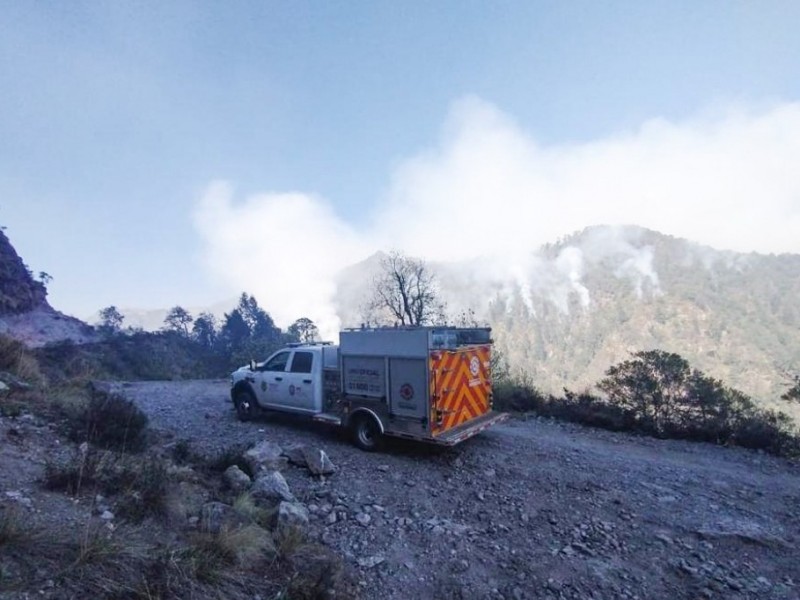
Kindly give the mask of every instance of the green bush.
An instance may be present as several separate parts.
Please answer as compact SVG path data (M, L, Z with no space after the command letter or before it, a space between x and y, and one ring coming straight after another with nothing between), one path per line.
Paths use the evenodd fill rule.
M244 458L244 455L249 446L241 444L235 444L224 448L211 457L203 458L198 457L200 461L199 467L208 472L215 473L222 473L230 466L237 466L251 477L255 476L250 465Z
M84 407L68 415L68 435L74 441L80 443L85 441L99 448L133 452L138 452L146 448L148 417L132 401L121 396L92 388L89 399Z
M154 456L148 456L141 459L135 459L134 463L128 467L126 475L127 483L116 505L119 516L138 522L149 516L161 516L166 513L167 505L168 478L166 465L164 461Z
M119 516L137 522L148 516L159 516L166 513L169 478L165 461L157 456L148 454L132 455L110 451L101 451L88 448L76 452L70 459L59 461L48 461L45 466L44 484L47 489L64 491L75 496L84 490L98 491L109 497L116 496L116 511Z
M585 392L579 394L564 389L564 396L545 395L524 379L508 380L496 386L494 392L494 407L500 410L527 412L616 431L628 431L665 438L672 438L742 446L785 456L800 456L800 437L790 417L782 413L761 409L745 394L690 368L688 362L676 354L655 350L635 353L632 358L610 368L598 387L608 395L604 398Z
M45 380L38 361L34 355L20 342L8 336L0 334L0 372L11 375L13 379L21 379L30 384L39 385L43 384ZM8 383L8 379L4 380Z

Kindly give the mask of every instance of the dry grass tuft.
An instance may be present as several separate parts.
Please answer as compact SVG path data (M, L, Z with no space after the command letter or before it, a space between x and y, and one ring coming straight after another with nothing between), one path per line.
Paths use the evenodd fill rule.
M25 544L33 539L33 535L25 520L18 509L10 507L0 509L0 548L7 548L20 546Z

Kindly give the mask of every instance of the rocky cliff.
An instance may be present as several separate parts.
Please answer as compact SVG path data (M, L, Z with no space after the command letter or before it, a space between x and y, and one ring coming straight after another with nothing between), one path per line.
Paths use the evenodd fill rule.
M15 338L32 347L37 347L50 343L68 340L77 343L94 341L95 335L92 328L80 320L65 315L52 308L47 301L47 290L44 282L36 280L11 243L4 231L0 230L0 334Z

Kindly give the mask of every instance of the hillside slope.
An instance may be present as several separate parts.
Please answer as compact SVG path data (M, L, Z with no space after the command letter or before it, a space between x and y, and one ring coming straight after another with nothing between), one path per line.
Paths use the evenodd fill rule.
M34 279L30 271L14 248L4 232L0 229L0 334L10 336L32 347L42 346L52 342L67 340L79 343L95 340L95 336L91 327L79 320L59 312L52 308L47 301L47 291L44 283Z
M627 358L631 352L656 348L679 353L695 367L767 403L774 403L786 387L783 373L800 367L800 255L763 255L721 251L638 227L597 226L542 247L519 268L496 260L480 259L465 263L432 263L453 319L470 308L478 319L492 325L498 348L506 355L513 371L526 374L543 391L560 392L563 387L578 389L595 385L608 367ZM369 296L380 255L376 255L342 272L336 304L344 326L358 326L361 320L360 307Z
M580 277L574 277L575 270L566 272L560 284L567 292L554 296L553 287L535 289L526 302L518 289L513 297L494 301L488 315L500 345L516 368L530 373L536 383L546 389L589 386L596 382L610 365L625 359L630 352L657 348L681 354L696 367L766 402L778 398L785 387L782 372L800 366L800 255L765 255L722 252L640 228L591 228L541 251L541 261L555 269L569 256L580 269Z

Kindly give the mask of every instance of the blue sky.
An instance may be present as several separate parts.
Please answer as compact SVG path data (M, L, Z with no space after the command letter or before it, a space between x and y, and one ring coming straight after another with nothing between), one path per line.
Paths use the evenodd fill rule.
M554 171L586 177L604 168L625 178L641 155L662 156L678 148L736 170L741 158L715 158L739 141L764 143L751 151L763 163L751 177L730 187L750 190L753 205L772 195L776 203L766 206L777 222L800 225L798 181L787 173L799 147L786 138L797 124L800 95L800 4L793 2L586 2L367 2L359 3L3 2L0 23L0 221L31 269L52 274L51 301L57 309L83 317L106 305L149 307L207 304L249 288L268 307L292 300L251 283L279 248L260 239L308 240L306 224L325 239L295 258L309 263L332 246L348 248L324 265L331 270L389 243L436 260L466 257L416 243L429 231L401 221L412 214L431 221L430 206L450 202L474 164L505 165L516 188L494 185L491 172L475 186L487 192L474 202L490 205L495 192L551 204L561 197L590 197L592 188L563 190ZM741 250L800 251L791 241L770 246L768 225L742 241L734 235L743 224L731 221L727 236L703 238L703 230L683 229L680 221L644 212L632 219L674 234ZM727 194L700 175L675 190L703 189L699 201ZM687 165L664 159L654 180L685 176ZM521 252L571 231L541 230L515 249ZM647 182L629 190L607 189L608 197L648 195ZM552 173L540 182L514 175L536 171L543 164ZM701 213L707 219L730 212L720 200ZM567 228L594 224L555 216L550 221ZM498 147L465 162L459 158L496 142ZM238 227L249 243L230 242ZM226 259L245 265L226 274ZM585 156L604 155L587 167ZM274 210L276 200L292 214ZM218 204L209 217L210 195ZM339 237L324 237L332 225ZM618 154L629 158L608 166Z

